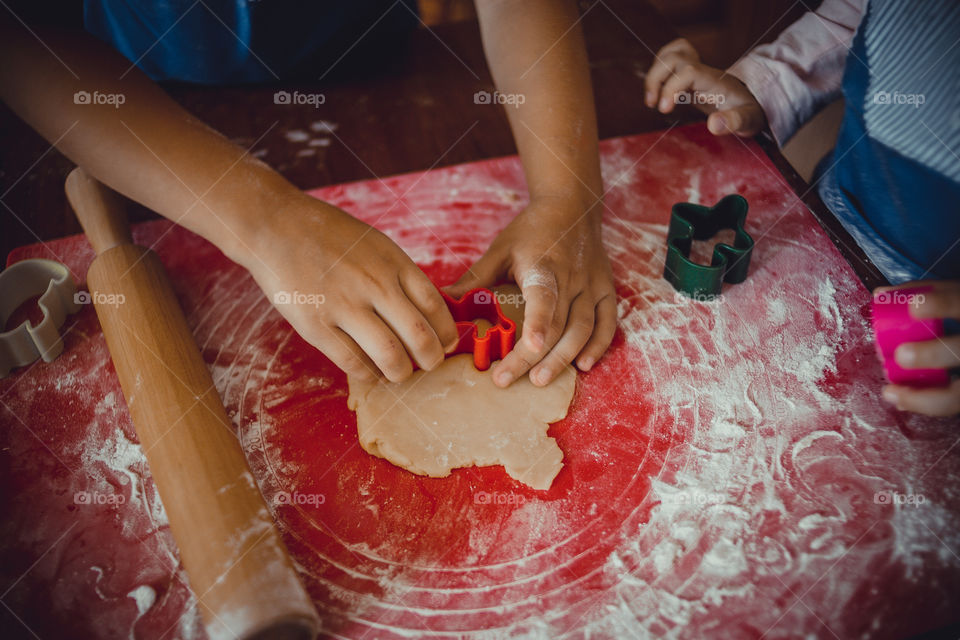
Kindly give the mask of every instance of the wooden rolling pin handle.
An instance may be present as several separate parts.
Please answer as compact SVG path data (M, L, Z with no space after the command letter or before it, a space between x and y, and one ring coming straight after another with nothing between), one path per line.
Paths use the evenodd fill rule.
M144 451L210 637L234 640L314 638L320 624L312 600L303 588L249 468L208 369L202 357L157 254L132 243L121 198L78 168L67 178L67 195L97 253L86 277L90 290L97 292L94 303L134 426Z
M80 168L76 168L67 177L65 187L68 198L89 241L98 255L115 246L132 243L132 237L125 211L124 203L120 195L105 186Z

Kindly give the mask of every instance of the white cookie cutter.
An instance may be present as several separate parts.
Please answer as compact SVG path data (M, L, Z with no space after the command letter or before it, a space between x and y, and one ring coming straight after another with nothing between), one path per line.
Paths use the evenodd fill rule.
M41 357L46 363L53 360L63 351L63 343L59 330L68 314L76 313L81 307L76 288L68 268L59 262L45 259L28 259L15 263L0 273L0 329L4 326L11 315L18 307L33 296L40 296L37 303L43 313L43 318L35 327L28 319L12 330L0 334L0 378L6 377L11 369L31 363Z

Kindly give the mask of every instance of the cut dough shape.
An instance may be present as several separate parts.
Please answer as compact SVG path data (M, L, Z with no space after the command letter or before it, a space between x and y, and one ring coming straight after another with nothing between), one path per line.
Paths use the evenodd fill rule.
M574 392L576 374L569 366L547 387L535 387L526 375L506 389L496 387L489 372L476 371L471 354L461 354L447 359L431 372L419 370L402 383L350 381L349 407L357 412L358 434L361 446L368 452L414 473L434 477L445 477L456 467L502 465L510 476L536 489L547 490L562 467L563 454L555 440L546 434L549 424L565 417Z
M508 475L536 489L547 490L562 467L563 454L553 438L547 436L548 425L565 417L574 394L576 373L569 365L548 387L536 387L525 375L504 390L494 385L490 371L476 371L471 354L461 354L447 359L431 372L419 370L403 382L349 380L350 392L347 406L356 411L359 441L364 450L414 473L434 477L446 477L456 467L503 465ZM522 317L522 311L504 308L506 315Z

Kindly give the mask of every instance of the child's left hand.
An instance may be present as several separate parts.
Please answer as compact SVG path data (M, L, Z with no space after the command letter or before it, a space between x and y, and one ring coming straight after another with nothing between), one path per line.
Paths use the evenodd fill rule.
M445 289L449 294L456 297L475 287L491 287L507 275L520 286L525 303L523 331L514 348L492 371L494 383L504 388L530 370L530 381L539 386L546 385L573 360L582 371L589 370L610 345L616 328L617 308L610 264L601 242L599 205L584 215L582 208L570 206L567 200L558 198L539 198L532 201L497 237L486 252L457 283Z
M947 388L920 389L899 385L889 384L883 388L883 398L900 409L935 416L951 416L960 412L960 379L954 379ZM901 344L896 350L895 357L898 364L905 368L952 368L960 366L960 335L952 335L928 341ZM960 281L922 281L891 287L880 287L878 291L925 285L933 286L934 290L923 294L924 299L910 306L910 314L917 318L945 318L960 319Z
M698 53L691 43L683 38L677 38L660 49L645 77L645 102L648 107L657 108L661 113L670 114L683 97L687 103L708 114L707 125L709 131L715 135L734 134L743 137L751 137L757 134L767 123L763 108L749 89L739 79L723 70L711 67L702 63ZM705 100L694 99L699 93Z

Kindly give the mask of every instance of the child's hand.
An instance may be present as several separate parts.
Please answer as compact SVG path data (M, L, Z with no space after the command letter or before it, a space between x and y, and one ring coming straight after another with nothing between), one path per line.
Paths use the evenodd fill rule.
M540 386L546 385L566 366L575 360L581 370L588 371L607 349L615 332L617 316L616 300L609 261L601 243L599 208L585 215L582 208L571 206L566 199L542 198L534 201L499 234L487 251L459 281L446 289L453 296L458 296L475 287L491 287L507 275L520 285L525 303L523 333L513 350L494 369L492 373L495 384L506 387L529 370L531 382Z
M707 128L715 135L731 133L747 137L755 135L766 125L766 118L762 108L748 88L737 78L720 70L701 63L697 52L687 40L680 38L667 44L656 54L654 63L648 71L645 80L645 103L652 108L656 106L661 113L670 113L678 103L692 104L708 115Z
M907 410L934 416L949 416L960 413L960 379L954 379L948 388L919 389L891 384L884 387L882 396L901 410ZM896 363L905 368L952 368L960 366L960 335L953 335L922 342L906 343L899 346L895 353ZM909 286L931 285L935 290L923 294L923 299L910 307L910 314L917 318L945 318L960 319L960 281L926 281L906 284L895 287L883 287L877 290L892 290Z
M371 380L381 371L390 381L401 381L413 373L408 351L422 369L431 370L443 360L446 348L457 344L455 323L438 290L410 258L385 235L339 209L298 192L280 200L277 210L270 213L270 225L262 229L255 247L243 262L272 302L297 332L350 375Z

